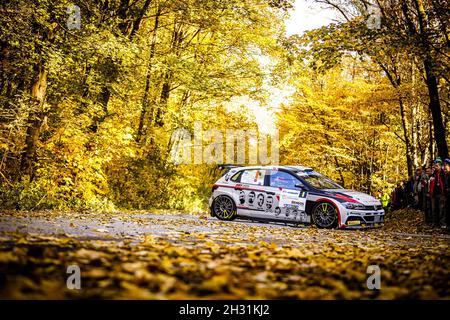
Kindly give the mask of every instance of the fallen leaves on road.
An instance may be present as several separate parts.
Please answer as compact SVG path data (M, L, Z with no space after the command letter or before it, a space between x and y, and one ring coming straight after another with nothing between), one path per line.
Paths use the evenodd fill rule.
M385 231L401 232L406 233L421 233L436 234L443 233L443 231L439 229L433 228L425 223L425 216L423 212L410 208L389 212L386 216L386 220L387 222L384 228Z
M53 236L10 232L2 234L0 238L0 298L63 299L67 298L162 299L389 299L407 298L422 299L450 298L450 252L449 239L442 236L402 236L397 233L428 230L417 228L404 229L398 218L420 214L407 211L403 213L395 213L389 218L385 229L357 231L323 230L311 227L303 228L246 224L238 222L224 222L213 219L147 220L136 216L138 223L158 223L172 230L164 236L149 234L138 237L132 241L113 237L97 240L87 239L79 240L66 235ZM71 265L78 265L81 271L81 290L71 290L66 287L67 269ZM366 283L368 277L367 270L368 265L378 265L381 270L381 290L368 290ZM115 218L133 221L133 215L114 215ZM190 231L181 228L180 223L191 225ZM200 231L207 226L211 228L212 232Z

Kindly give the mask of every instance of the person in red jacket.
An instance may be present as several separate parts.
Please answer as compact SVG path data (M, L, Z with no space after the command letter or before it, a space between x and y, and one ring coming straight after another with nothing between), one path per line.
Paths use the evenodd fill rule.
M430 179L432 176L433 171L431 167L432 166L430 166L425 169L425 173L422 177L421 182L421 187L423 191L423 202L424 208L423 208L425 215L425 222L430 225L432 222L431 201L429 190Z
M445 199L445 195L447 188L446 183L446 179L445 174L443 169L442 171L442 160L438 157L434 162L434 171L433 175L430 180L430 186L429 191L431 199L432 218L432 222L433 226L437 227L446 228Z
M447 188L445 193L446 195L446 222L447 228L450 228L450 158L446 158L444 161L444 168L446 180L446 186Z

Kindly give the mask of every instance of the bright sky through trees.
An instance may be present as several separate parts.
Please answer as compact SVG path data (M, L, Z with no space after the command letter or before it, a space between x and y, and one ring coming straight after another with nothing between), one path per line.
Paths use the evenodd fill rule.
M294 8L290 10L290 17L285 21L286 33L289 36L295 34L301 34L305 31L319 28L339 19L338 13L335 11L311 0L296 0L294 6Z
M339 16L337 12L323 5L311 0L296 0L293 9L289 9L289 17L285 21L286 36L297 34L301 35L305 31L322 27L338 20ZM267 84L267 88L271 93L268 106L262 106L260 102L244 97L234 98L227 107L230 111L234 110L241 105L244 105L252 111L255 116L260 132L269 133L276 129L275 113L278 111L281 104L288 104L290 95L295 91L291 86L286 86L280 89ZM266 66L270 65L270 58L266 56L260 56L258 59L262 65Z

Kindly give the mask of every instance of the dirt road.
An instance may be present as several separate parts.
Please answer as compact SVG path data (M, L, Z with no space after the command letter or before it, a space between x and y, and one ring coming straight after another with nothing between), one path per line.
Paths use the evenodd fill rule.
M450 236L433 232L407 232L390 227L361 231L323 230L312 227L297 227L240 220L223 222L211 217L182 214L154 214L145 212L131 213L10 212L0 214L0 296L11 298L147 298L151 299L224 298L433 298L450 297ZM82 285L80 291L67 288L68 265L78 265L81 271ZM370 265L380 266L381 274L381 290L371 290L367 288L368 269Z

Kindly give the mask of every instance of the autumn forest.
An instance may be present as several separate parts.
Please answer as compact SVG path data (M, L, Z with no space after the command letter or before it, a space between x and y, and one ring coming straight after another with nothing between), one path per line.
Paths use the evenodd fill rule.
M287 36L284 23L294 3L290 0L229 0L225 1L155 0L32 1L10 0L1 3L0 142L0 203L3 208L28 210L55 209L173 208L195 212L205 210L211 184L218 178L217 164L174 164L170 158L171 148L176 142L172 133L180 127L194 133L194 124L200 122L205 129L279 130L279 163L298 164L314 167L347 187L367 192L391 189L397 182L407 178L416 167L427 165L437 155L446 157L449 120L449 11L447 2L437 0L377 1L380 11L374 16L367 1L317 1L338 11L339 21L304 33Z
M2 0L0 4L0 299L300 299L448 299L450 295L450 224L445 225L445 198L448 194L450 112L450 9L448 0ZM436 172L416 176L410 191L399 186L390 198L393 188L413 175L417 168L428 168L433 162ZM163 314L181 319L189 310L160 304L141 313L164 308ZM224 172L222 165L274 165L266 170L259 168ZM46 306L45 316L81 312L81 305L66 307L61 314ZM404 312L437 310L413 303L401 305ZM298 184L302 178L321 179L326 188ZM339 306L324 308L314 304L314 312L337 312ZM289 179L276 164L312 167L290 167ZM270 223L253 219L258 214L274 218ZM386 309L374 305L357 316ZM103 319L108 308L104 305L97 309ZM212 208L211 216L208 199L213 192ZM13 303L14 315L23 310ZM346 316L355 309L346 304ZM41 305L33 304L34 317ZM121 304L120 312L132 312ZM309 5L317 10L308 16ZM270 308L272 317L280 314Z

